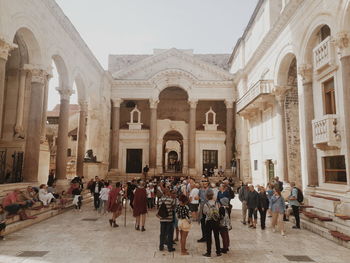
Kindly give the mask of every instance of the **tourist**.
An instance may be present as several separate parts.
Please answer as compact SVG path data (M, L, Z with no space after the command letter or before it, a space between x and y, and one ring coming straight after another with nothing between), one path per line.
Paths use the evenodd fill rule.
M229 214L229 218L231 218L232 207L231 200L235 198L235 194L233 189L234 185L233 181L232 183L232 178L228 179L230 180L225 179L223 182L226 187L226 191L228 192L229 203L228 210Z
M195 183L192 188L189 195L189 207L191 214L192 220L197 222L198 218L199 198L199 184Z
M249 191L248 186L243 183L242 182L242 186L239 191L239 199L242 203L242 219L244 220L240 221L245 225L246 225L247 211L247 200ZM249 221L248 222L249 224Z
M209 189L209 185L208 181L202 181L202 186L200 190L199 191L199 214L199 220L200 220L202 236L197 242L206 242L206 216L203 212L203 208L204 206L207 202L206 196Z
M223 246L222 247L221 252L226 254L229 250L230 242L229 235L229 231L232 229L231 222L229 215L229 200L227 197L223 197L220 201L220 209L219 207L220 220L219 231L223 242Z
M97 212L98 207L99 209L100 203L100 192L103 186L103 184L100 180L98 176L95 176L95 180L91 185L90 190L93 195L94 201L94 207Z
M31 186L27 186L26 190L25 191L21 191L18 196L18 200L21 202L25 202L26 204L24 205L26 208L31 207L35 204L36 201L38 201L38 198L36 193Z
M82 202L82 198L81 194L82 190L79 186L77 187L76 187L72 190L73 200L73 204L75 207L76 211L81 211ZM78 185L77 182L76 185Z
M154 188L152 183L149 183L147 186L146 190L147 194L147 203L148 209L152 209L154 206L154 196L155 198Z
M206 231L206 237L207 251L203 256L207 257L211 257L212 234L213 233L214 235L216 251L217 256L221 256L220 242L219 235L219 220L220 222L219 208L215 200L214 199L214 193L211 189L207 191L206 197L207 201L203 208L203 213L206 217L206 221L205 225Z
M230 199L229 192L226 185L222 183L221 185L220 183L219 191L217 195L217 202L221 203L221 199L223 198L227 198Z
M127 193L127 198L128 198L130 203L130 207L133 209L134 192L137 187L136 182L136 180L134 179L130 182L128 182Z
M176 250L173 247L173 231L174 233L173 224L173 216L175 204L175 200L171 197L170 189L167 187L163 189L164 196L160 198L159 203L160 205L157 216L159 217L160 221L160 239L159 250L162 251L164 250L164 245L167 245L168 252L172 252Z
M295 229L300 229L300 209L300 204L298 200L298 193L300 190L296 187L295 182L291 182L290 185L292 189L291 192L290 196L288 198L289 205L290 205L293 211L293 214L295 218L296 225L292 227Z
M55 198L56 199L60 198L59 197L59 193L58 195L56 188L56 183L51 184L53 185L47 187L47 191L48 193L52 193L52 194Z
M283 190L283 182L281 181L279 181L279 177L277 175L275 178L275 188L278 188L281 193Z
M231 171L233 176L236 176L236 173L237 163L235 158L234 157L231 161Z
M256 228L257 220L257 214L259 198L259 195L256 190L255 190L253 185L249 185L249 191L247 197L248 218L250 228Z
M48 193L47 188L48 187L44 184L41 184L39 188L39 192L38 197L39 195L39 200L42 202L44 206L48 206L51 202L55 200L55 198L52 193Z
M6 218L7 214L5 210L4 209L3 205L0 204L0 240L5 240L5 239L4 235L3 235L6 228Z
M47 184L48 186L52 186L52 185L55 181L55 174L53 169L51 169L49 173L48 178Z
M272 183L268 183L267 186L267 195L269 203L271 202L271 199L274 193L274 184ZM272 217L272 213L270 209L268 209L268 217Z
M109 196L109 192L112 190L109 188L110 184L106 182L100 192L100 202L99 213L101 213L105 214L107 211L107 205Z
M87 183L87 187L86 187L89 191L90 189L91 194L93 194L92 185L94 183L94 179L92 179Z
M180 231L178 225L178 218L176 213L174 211L173 216L173 228L176 235L173 243L176 244L177 241L179 241L179 235ZM174 208L176 209L179 204L179 201L177 197L177 190L175 189L174 188L171 192L171 198L175 199L174 200ZM180 194L179 196L183 195L184 194Z
M219 170L215 165L214 170L214 175L216 178L219 174Z
M261 229L264 230L266 226L265 221L266 223L266 217L267 211L269 207L269 200L264 187L262 185L259 189L259 197L258 208L260 216L260 219Z
M189 215L189 207L187 206L188 200L187 196L183 195L182 194L179 198L179 204L176 208L176 214L179 221L178 224L180 232L180 233L181 255L189 255L189 254L186 248L186 242L188 235L189 232L191 228L191 223Z
M135 229L140 231L140 225L141 227L141 232L145 231L145 225L147 209L147 193L145 187L145 182L141 181L138 188L137 187L134 194L133 207L133 215L136 219Z
M279 226L282 236L285 236L285 234L283 216L285 212L285 201L283 197L281 196L281 192L278 188L274 190L274 194L271 199L270 206L270 207L272 214L272 229L274 233L276 230L276 225L280 225Z
M2 204L5 211L8 212L8 215L13 215L17 214L20 216L20 220L33 219L37 218L34 216L28 216L25 211L26 206L27 208L27 204L25 201L21 201L20 198L20 191L19 189L15 189L4 197L3 202Z
M211 187L212 192L213 190L214 197L213 197L215 201L217 200L219 189L219 184L217 183L218 184L214 183L211 183L210 185Z
M149 169L148 165L147 165L143 168L143 172L144 180L146 180L148 175Z
M225 173L223 168L222 167L221 165L219 168L218 175L220 176L224 176L224 172Z
M108 211L112 213L112 217L109 221L111 227L119 227L119 226L116 222L117 218L121 215L123 206L122 201L122 199L124 194L121 188L121 183L119 182L117 182L114 188L109 192L108 203Z

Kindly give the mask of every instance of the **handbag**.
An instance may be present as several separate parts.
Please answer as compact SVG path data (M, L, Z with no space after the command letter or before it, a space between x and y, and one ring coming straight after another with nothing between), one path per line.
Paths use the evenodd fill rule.
M188 219L180 219L179 226L181 230L185 231L189 231L191 229L192 225L190 220Z

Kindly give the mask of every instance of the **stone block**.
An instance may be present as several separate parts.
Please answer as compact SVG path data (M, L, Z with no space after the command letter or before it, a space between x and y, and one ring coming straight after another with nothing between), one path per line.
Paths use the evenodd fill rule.
M327 200L327 199L311 196L308 197L309 202L309 206L310 205L316 208L333 213L337 212L336 211L337 206L340 204L340 201Z

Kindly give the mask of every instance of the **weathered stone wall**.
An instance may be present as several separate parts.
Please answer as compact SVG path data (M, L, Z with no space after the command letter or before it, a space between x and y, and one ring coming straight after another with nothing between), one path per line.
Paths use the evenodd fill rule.
M300 146L299 121L299 114L298 91L296 86L287 92L285 101L285 105L286 139L287 146L288 168L289 182L295 181L300 187L301 183L301 171L300 167L301 163Z

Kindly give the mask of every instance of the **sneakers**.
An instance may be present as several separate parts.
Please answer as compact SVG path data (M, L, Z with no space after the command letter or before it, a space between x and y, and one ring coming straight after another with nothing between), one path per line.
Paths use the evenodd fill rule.
M283 230L281 233L282 236L286 236L285 232Z
M203 254L204 257L211 257L211 254L207 253Z
M300 229L300 227L294 226L291 228L296 229Z
M203 243L206 242L205 238L202 238L196 241L199 243Z

